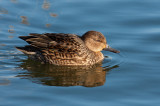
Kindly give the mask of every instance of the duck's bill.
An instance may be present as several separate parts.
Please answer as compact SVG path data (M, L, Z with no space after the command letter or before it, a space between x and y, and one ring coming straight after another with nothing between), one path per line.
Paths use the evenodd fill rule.
M119 53L121 52L117 50L110 47L109 48L105 48L102 50L109 51L115 53Z

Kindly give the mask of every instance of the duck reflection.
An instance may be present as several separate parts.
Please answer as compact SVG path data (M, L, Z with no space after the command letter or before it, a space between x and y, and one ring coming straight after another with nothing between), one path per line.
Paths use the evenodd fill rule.
M20 67L27 70L27 72L18 73L20 74L16 77L20 77L24 79L28 79L35 83L37 83L50 86L78 86L93 87L100 86L104 85L107 72L112 69L118 67L118 65L116 65L112 67L103 68L101 63L91 66L58 66L47 64L41 64L34 61L28 59L23 62Z

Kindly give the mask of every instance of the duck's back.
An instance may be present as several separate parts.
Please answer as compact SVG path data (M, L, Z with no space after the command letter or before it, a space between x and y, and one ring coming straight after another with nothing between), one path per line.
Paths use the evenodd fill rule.
M26 54L33 59L39 60L40 61L44 63L48 63L58 65L87 65L91 64L96 61L91 62L94 55L93 52L88 49L84 43L81 38L76 35L72 34L53 33L48 33L44 34L30 34L30 36L20 36L20 38L31 44L24 47L17 47L19 50Z

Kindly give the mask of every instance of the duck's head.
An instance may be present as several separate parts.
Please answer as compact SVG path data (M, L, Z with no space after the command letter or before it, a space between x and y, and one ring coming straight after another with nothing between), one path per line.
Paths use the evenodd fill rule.
M110 47L107 43L106 39L102 33L101 32L93 31L89 31L85 33L82 37L82 39L87 47L91 50L95 52L98 52L104 50L116 53L120 53L121 52L117 50Z

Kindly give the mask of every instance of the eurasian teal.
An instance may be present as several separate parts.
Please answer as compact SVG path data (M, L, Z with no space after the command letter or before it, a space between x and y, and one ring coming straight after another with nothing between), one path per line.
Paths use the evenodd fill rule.
M103 34L99 32L95 31L88 31L81 37L74 34L55 33L51 33L39 34L31 33L30 36L20 36L19 38L23 39L24 40L28 43L31 44L24 47L15 47L19 50L25 54L29 56L29 58L40 61L43 63L47 63L57 65L92 65L96 63L101 62L104 58L103 54L100 52L103 50L110 51L115 53L119 53L119 51L112 48L108 45L106 40Z

